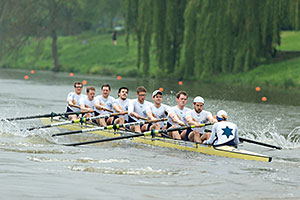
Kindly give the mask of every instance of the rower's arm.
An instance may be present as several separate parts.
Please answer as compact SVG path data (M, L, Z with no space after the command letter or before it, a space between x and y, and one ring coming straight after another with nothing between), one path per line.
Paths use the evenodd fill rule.
M71 99L67 101L68 104L71 108L74 104L75 105Z
M187 120L188 125L197 125L195 121L193 119L191 115L187 115L186 118L186 122Z
M150 110L149 109L146 113L146 114L148 118L148 119L153 120L157 119L155 118Z
M95 104L94 104L96 109L100 110L104 109L102 107L102 104L101 106L99 102L95 102Z
M214 123L216 123L219 122L210 115L208 117L209 122Z
M204 141L205 144L213 144L216 132L215 124L214 126L213 124L212 131L210 137L207 141Z
M119 105L115 103L113 106L113 108L116 112L120 113L124 110L120 107L122 106L119 106Z
M139 119L139 115L135 112L134 111L134 106L132 101L130 101L128 107L128 115L129 115L138 119Z
M169 115L173 122L178 124L182 126L186 125L183 123L185 122L182 122L176 114L175 112L171 112Z

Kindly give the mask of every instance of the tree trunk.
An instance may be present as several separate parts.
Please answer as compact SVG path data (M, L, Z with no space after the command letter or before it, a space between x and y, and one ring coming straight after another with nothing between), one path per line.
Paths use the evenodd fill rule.
M52 30L51 34L52 40L52 54L54 62L54 66L53 70L54 72L58 72L60 70L60 66L58 58L57 46L56 41L57 43L57 35L55 30Z

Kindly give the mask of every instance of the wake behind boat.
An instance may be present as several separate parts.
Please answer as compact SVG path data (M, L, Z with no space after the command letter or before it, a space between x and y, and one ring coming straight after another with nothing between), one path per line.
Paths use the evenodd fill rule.
M232 146L224 146L214 147L210 145L206 145L188 141L180 140L176 140L163 137L142 136L140 137L132 137L131 141L139 143L147 144L155 146L160 146L160 147L177 149L186 151L190 151L197 152L210 155L241 159L247 160L251 160L267 162L271 162L272 158L266 155L260 154L253 152L236 148ZM128 131L119 131L117 132L105 130L98 130L96 131L91 131L86 133L95 134L109 138L112 138L124 136L134 136L135 133ZM89 129L99 127L91 124L87 124L83 126L80 124L71 124L64 125L60 127L62 128L73 131ZM55 117L52 121L50 118L42 118L40 119L43 124L46 125L63 122L67 120L63 120L65 119Z

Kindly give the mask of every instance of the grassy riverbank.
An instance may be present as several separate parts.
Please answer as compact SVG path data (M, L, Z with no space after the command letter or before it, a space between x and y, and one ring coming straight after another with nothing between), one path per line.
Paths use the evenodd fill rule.
M223 74L216 77L212 79L217 82L221 82L238 84L257 85L262 85L278 87L285 88L300 88L300 43L296 41L300 41L300 32L292 32L282 32L281 37L281 45L277 49L277 55L270 64L264 64L248 72L236 74Z
M84 73L106 75L118 75L135 77L143 73L141 69L139 71L136 67L136 56L137 58L136 42L131 39L129 48L126 48L125 35L118 35L118 43L115 47L112 43L111 34L98 34L87 32L79 35L64 37L59 37L58 44L59 60L61 64L61 70L67 72ZM224 74L209 78L210 81L232 84L259 85L264 85L285 88L296 88L300 87L300 43L296 43L300 40L300 32L282 32L281 44L278 48L277 56L273 59L272 63L262 65L249 72L234 74ZM19 68L41 70L51 70L53 67L53 63L51 51L51 39L41 40L32 39L29 43L17 53L13 53L10 57L5 57L1 63L1 67ZM157 74L156 62L154 57L151 57L151 75Z

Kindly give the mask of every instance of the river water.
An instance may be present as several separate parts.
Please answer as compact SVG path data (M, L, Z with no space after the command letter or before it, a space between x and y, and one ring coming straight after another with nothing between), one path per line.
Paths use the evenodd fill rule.
M73 90L73 82L77 80L87 80L88 85L96 86L98 90L103 83L110 83L112 87L112 96L116 97L118 87L125 86L130 87L129 98L135 98L135 88L140 85L145 85L150 92L162 86L165 90L164 103L175 106L175 99L174 94L181 89L186 90L190 95L187 107L191 107L193 97L200 95L206 99L205 109L215 114L219 109L227 110L230 121L237 123L241 136L270 144L282 146L283 150L276 150L251 144L243 143L240 148L262 153L274 157L271 163L235 159L204 155L198 153L134 144L130 140L75 147L62 146L58 144L71 140L69 136L54 138L49 137L50 134L61 131L56 128L32 131L20 131L20 129L41 125L38 119L25 120L8 122L0 120L0 194L3 199L126 199L214 199L259 199L263 200L278 199L300 199L300 115L299 94L295 94L284 91L275 91L262 88L262 92L257 92L252 88L242 88L191 82L185 82L179 86L175 80L162 80L164 81L126 79L118 80L114 77L108 78L97 76L79 76L69 77L66 73L56 74L38 71L26 80L22 77L30 72L18 70L8 70L0 69L0 118L5 118L65 112L66 93ZM267 95L268 102L261 102L260 98ZM91 137L86 134L80 137ZM150 95L146 98L150 100Z

